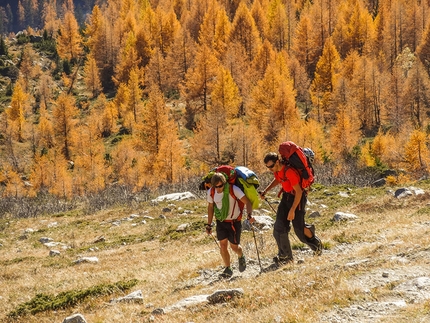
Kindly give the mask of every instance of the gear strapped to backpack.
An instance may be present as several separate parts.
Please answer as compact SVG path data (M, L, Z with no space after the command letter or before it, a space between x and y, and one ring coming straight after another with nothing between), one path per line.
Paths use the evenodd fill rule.
M300 178L300 183L303 190L308 191L315 179L314 170L312 164L315 155L311 148L302 148L290 141L287 141L280 144L279 149L279 154L281 155L283 163L297 172Z
M236 185L243 191L245 195L250 201L254 210L259 207L259 196L257 190L259 184L259 180L257 176L253 171L246 167L242 166L233 167L228 165L223 165L217 167L210 171L207 175L203 177L203 182L200 184L199 189L204 190L208 189L212 177L215 172L223 173L226 177L227 181L230 185L230 194L239 202L239 206L242 212L244 207L243 203L234 196L232 188L232 185Z

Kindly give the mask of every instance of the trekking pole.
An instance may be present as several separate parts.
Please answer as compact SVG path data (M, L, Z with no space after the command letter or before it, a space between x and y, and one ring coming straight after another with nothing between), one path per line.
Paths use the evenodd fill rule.
M262 267L260 258L259 253L258 247L256 239L254 227L252 223L250 223L252 229L253 235L254 240L257 252L257 255L260 268L260 274L262 271Z
M213 239L214 241L217 245L219 249L221 249L219 244L215 237L213 235L211 231L210 235Z
M265 196L264 199L270 207L275 214L276 216L277 213L273 206L271 204L267 199Z

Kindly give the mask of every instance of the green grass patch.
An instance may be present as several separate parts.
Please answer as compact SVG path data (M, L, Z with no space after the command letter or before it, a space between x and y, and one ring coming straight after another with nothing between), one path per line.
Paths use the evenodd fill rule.
M117 292L123 292L128 290L137 285L138 281L136 278L128 281L122 281L112 284L102 284L83 290L74 290L63 292L55 296L46 294L38 294L29 301L19 305L16 309L7 314L9 318L15 318L28 315L32 315L47 311L70 308L85 301L87 298L100 297L113 294Z

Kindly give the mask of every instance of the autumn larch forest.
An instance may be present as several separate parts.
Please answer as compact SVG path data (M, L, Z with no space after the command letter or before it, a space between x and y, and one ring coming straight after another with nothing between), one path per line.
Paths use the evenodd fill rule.
M291 140L302 146L312 148L316 154L317 180L333 183L356 178L361 171L371 170L381 173L387 170L397 170L391 181L412 180L428 175L430 165L429 139L430 127L430 0L116 0L1 0L0 5L0 75L0 194L3 198L34 197L43 192L66 199L100 192L112 185L122 185L135 192L160 186L187 183L219 164L245 165L259 173L264 173L263 155L269 151L276 151L280 141Z

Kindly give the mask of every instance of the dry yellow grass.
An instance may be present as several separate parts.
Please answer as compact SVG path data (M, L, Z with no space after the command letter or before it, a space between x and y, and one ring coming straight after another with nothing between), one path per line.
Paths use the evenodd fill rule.
M315 257L307 250L294 250L296 260L303 259L304 263L287 266L277 271L258 275L259 268L252 232L244 232L242 242L249 261L247 271L241 274L235 269L236 280L218 281L213 284L197 283L201 270L221 270L221 259L214 241L203 232L205 200L177 202L177 207L193 210L192 214L180 215L174 210L166 214L166 219L158 219L166 202L154 207L144 203L134 210L122 209L109 210L86 216L61 215L26 219L0 219L0 316L0 321L8 321L7 314L40 293L53 295L72 290L84 290L98 285L138 279L137 285L127 292L87 299L75 306L53 311L41 312L32 317L24 316L9 321L18 322L34 321L44 323L60 322L70 314L81 313L89 323L113 322L328 322L332 312L351 305L394 297L393 287L403 280L378 285L378 273L396 269L407 274L410 268L421 268L430 275L429 263L430 195L413 196L399 200L381 190L353 189L350 198L327 195L323 191L311 192L312 210L319 210L322 216L308 221L316 224L318 232L327 248L321 257ZM183 311L176 311L161 315L152 315L154 308L169 306L184 298L230 288L244 288L243 297L224 304L196 306ZM417 304L408 303L405 308L390 314L390 322L420 322L429 318L430 308L428 301ZM261 259L266 265L277 251L271 231L256 233ZM109 300L139 289L143 292L144 303L110 303ZM42 237L49 237L70 247L66 250L54 247L62 252L60 256L50 257L48 248L38 241ZM333 223L331 219L336 211L355 213L360 218L353 222ZM81 256L98 256L99 263L72 264ZM185 233L175 233L175 227L182 223L191 223L191 228ZM142 224L144 214L155 218ZM126 220L132 213L141 215L131 220ZM105 242L93 243L101 236L105 237ZM292 243L298 247L297 238L292 237ZM111 223L123 219L118 227ZM429 184L422 185L428 192ZM30 227L34 232L25 233Z

